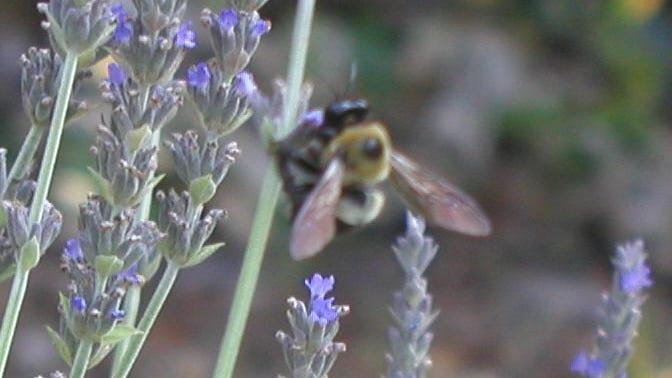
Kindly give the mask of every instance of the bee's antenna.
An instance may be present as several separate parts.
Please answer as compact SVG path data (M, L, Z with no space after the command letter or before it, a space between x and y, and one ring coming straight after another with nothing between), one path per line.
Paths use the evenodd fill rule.
M307 68L307 72L311 73L314 78L313 81L320 83L320 86L326 87L332 98L332 102L341 101L355 96L356 88L356 81L358 74L358 64L356 61L352 61L350 67L347 83L345 88L330 81L325 79L316 73L314 69Z
M351 63L350 67L350 71L348 83L346 88L345 95L346 97L350 97L354 96L354 93L353 93L356 88L356 81L358 74L358 64L354 59Z

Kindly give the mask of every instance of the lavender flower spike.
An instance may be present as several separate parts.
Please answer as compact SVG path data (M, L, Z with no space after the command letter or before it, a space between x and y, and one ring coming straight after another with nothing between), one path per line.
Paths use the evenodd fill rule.
M612 377L623 378L627 377L627 366L633 350L632 342L637 333L637 328L641 319L641 308L646 298L644 290L653 284L650 275L650 269L646 262L646 256L643 240L638 240L618 246L613 261L615 269L612 286L610 293L604 295L595 343L592 352L581 351L574 358L570 367L570 371L589 378L601 378Z
M289 308L287 315L292 328L292 336L281 331L276 334L276 338L282 344L285 360L293 378L326 378L339 353L345 351L345 344L333 341L339 329L339 318L349 313L349 307L342 305L333 305L335 298L325 298L326 294L332 290L335 281L333 276L324 277L316 273L310 280L306 279L305 283L309 290L311 298L308 307L303 302L292 297L288 299Z
M425 236L425 221L420 217L416 217L409 212L407 216L407 229L405 235L399 238L392 248L405 274L404 286L393 294L393 303L390 309L394 323L388 330L388 337L390 345L390 351L386 356L388 363L388 370L387 377L392 378L411 377L416 378L425 377L432 363L428 353L433 336L429 329L439 312L432 309L432 297L427 291L427 280L422 276L436 254L438 247L432 238Z

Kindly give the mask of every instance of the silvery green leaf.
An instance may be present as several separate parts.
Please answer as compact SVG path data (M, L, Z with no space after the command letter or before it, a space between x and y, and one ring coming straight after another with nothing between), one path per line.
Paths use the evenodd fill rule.
M212 178L212 174L207 174L209 175L202 176L192 181L189 188L189 192L193 200L196 205L201 205L209 201L214 195L216 191L217 187Z
M7 219L8 221L6 210L5 212L4 206L0 206L0 228L2 228L6 226L7 224Z
M101 337L100 342L104 344L108 344L112 345L126 338L136 335L142 334L142 332L135 328L129 325L123 324L117 324L106 334Z
M59 355L69 366L72 365L72 352L69 347L66 341L55 331L50 327L46 326L47 331L53 345Z
M126 140L131 151L133 152L137 151L141 147L146 145L152 136L152 132L149 125L145 125L139 128L129 131L126 136Z
M22 246L19 255L19 265L20 269L26 272L34 268L38 263L40 259L40 247L36 237L34 235L29 241Z
M113 204L113 195L108 181L99 174L96 170L91 167L87 167L88 170L91 176L94 181L94 185L96 188L98 193L109 202Z
M226 244L224 243L217 243L208 245L207 245L200 249L200 251L192 256L183 266L188 267L193 266L199 264L213 254L218 250Z
M7 279L11 277L15 274L16 270L16 264L12 263L4 267L0 272L0 283L4 282Z
M88 366L88 370L96 366L105 359L105 357L113 350L113 345L109 344L101 344L96 350L92 356L90 360Z
M94 264L96 271L103 277L109 277L119 272L123 269L124 265L124 261L116 256L110 255L100 255L95 257Z

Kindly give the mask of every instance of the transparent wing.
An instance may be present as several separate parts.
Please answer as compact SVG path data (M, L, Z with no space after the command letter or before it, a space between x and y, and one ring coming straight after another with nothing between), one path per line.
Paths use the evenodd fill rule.
M317 184L307 197L301 206L293 222L290 237L290 254L294 259L299 260L310 257L321 251L334 236L336 232L336 210L341 193L344 171L344 167L340 158L334 158L330 162Z
M422 168L416 163L404 155L394 151L391 158L391 180L398 191L415 211L419 212L431 223L446 229L474 236L487 236L491 231L490 221L480 207L472 198L444 179L437 176Z

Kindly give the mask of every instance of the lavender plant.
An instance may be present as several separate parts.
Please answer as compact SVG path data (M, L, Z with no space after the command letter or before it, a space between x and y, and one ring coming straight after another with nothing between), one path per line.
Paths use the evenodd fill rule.
M650 269L646 262L646 255L643 241L639 239L617 247L613 263L615 268L611 290L603 298L599 322L594 346L590 352L582 351L575 356L570 367L571 371L585 377L594 378L627 378L627 366L633 350L633 340L637 334L637 330L641 317L641 308L646 299L645 289L653 285Z
M282 346L284 358L292 378L326 378L334 364L339 354L346 350L346 344L334 341L339 329L339 321L341 317L349 313L349 307L345 305L334 305L334 297L326 298L327 293L333 290L335 280L333 276L323 277L317 273L304 281L310 292L310 300L308 306L303 302L291 296L287 301L289 308L287 315L291 328L291 335L281 331L277 332L276 337Z
M188 69L186 85L206 137L200 137L197 131L191 130L173 135L165 144L172 154L177 175L188 190L180 192L172 189L167 193L160 191L156 196L159 205L158 226L165 237L157 245L157 249L167 264L159 284L138 324L139 334L129 338L126 344L121 344L116 354L112 372L112 377L127 377L152 326L176 279L180 269L198 264L220 248L224 243L206 244L217 223L226 213L215 208L205 212L205 206L211 199L240 152L235 143L226 143L223 138L245 122L249 117L248 99L256 94L256 86L250 74L244 71L261 37L270 27L269 22L260 20L257 12L241 12L235 9L225 9L217 16L212 16L208 25L215 55L204 69ZM182 50L195 47L195 32L190 29L190 24L179 20L185 10L186 3L182 1L170 1L152 5L147 1L135 1L137 16L134 20L122 7L115 10L118 22L110 52L132 73L128 76L137 82L140 89L152 83L160 88L160 84L172 78L183 56ZM249 29L234 28L240 22L244 22L253 17L254 23L265 25L264 30L255 29L256 44L245 49L232 49L224 42L228 39L251 39ZM141 140L150 132L153 143L158 140L158 128L151 127L142 132L142 124L130 122L141 135L137 140ZM234 13L236 17L230 28L220 16ZM230 62L217 59L227 54L238 63L233 67ZM147 216L148 208L145 201L140 208L146 210L141 215ZM147 64L154 59L164 65ZM117 98L131 98L131 96L109 96ZM148 34L152 27L161 29ZM205 9L204 14L214 14ZM245 54L245 59L235 57Z
M390 351L386 356L388 363L387 377L394 378L416 378L425 377L428 370L431 366L431 360L429 356L429 348L434 335L428 330L438 315L438 311L432 309L432 297L427 291L427 280L422 276L438 251L438 247L432 238L425 236L425 223L423 219L408 212L407 217L407 227L406 234L398 239L393 249L398 261L404 272L405 279L403 287L394 293L392 305L390 310L394 324L388 329L388 338L390 346Z
M51 243L60 229L60 214L46 201L60 144L61 136L69 109L83 109L82 104L71 100L78 69L85 67L84 60L93 61L99 49L109 38L114 27L114 20L107 0L76 1L72 0L63 0L37 4L38 10L48 18L42 25L48 32L54 54L46 50L30 49L22 59L22 97L25 111L32 125L28 135L9 174L2 179L6 181L0 197L7 199L6 192L13 184L8 180L19 181L26 177L43 133L48 122L49 130L45 149L31 200L4 205L2 227L11 220L14 224L3 231L3 255L7 256L7 244L15 248L14 259L3 258L3 276L15 275L0 330L0 376L4 373L14 332L27 286L30 271L38 264L40 255ZM29 240L17 250L17 243L23 241L29 235ZM12 218L5 214L9 208ZM44 234L48 230L54 234Z

